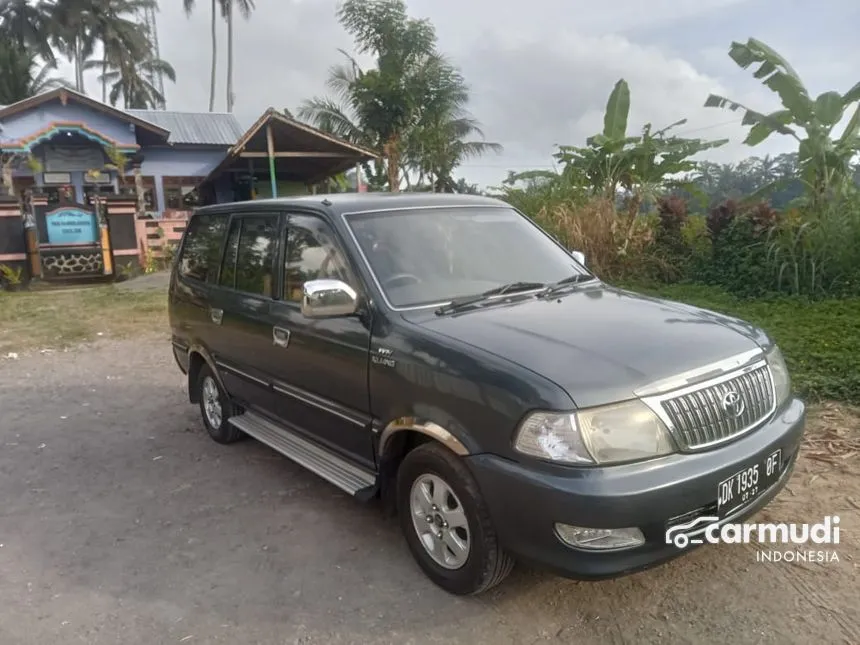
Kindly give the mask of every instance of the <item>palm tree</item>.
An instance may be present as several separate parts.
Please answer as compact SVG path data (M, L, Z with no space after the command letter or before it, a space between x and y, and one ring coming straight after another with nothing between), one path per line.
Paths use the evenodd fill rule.
M56 63L55 56L50 44L48 36L51 27L46 2L33 3L29 0L3 0L0 4L0 42L14 43L22 48L27 47L48 63Z
M211 0L211 22L210 26L211 52L210 79L209 112L213 112L215 105L216 76L217 66L217 23L216 21L218 0ZM183 0L183 4L186 14L190 15L193 11L196 4L196 0Z
M108 99L111 105L115 106L121 97L125 109L157 109L164 101L164 97L153 84L151 79L160 74L167 77L170 81L175 82L176 76L175 71L169 63L163 60L153 58L151 54L143 60L137 60L124 55L120 60L104 61L91 61L90 66L95 67L101 67L108 66L108 71L99 77L99 81L106 85L111 85Z
M432 81L428 83L419 97L420 115L416 126L411 130L406 149L407 162L419 173L419 184L428 176L432 192L454 192L456 183L452 175L455 168L468 158L479 157L490 152L500 153L504 149L500 144L470 139L484 136L479 123L468 112L465 107L469 97L468 88L461 74L441 57L434 60L436 67L424 71Z
M409 18L404 0L345 0L338 12L338 17L344 27L355 38L358 52L372 54L377 59L375 68L363 70L354 59L344 52L347 62L332 69L327 85L336 94L336 99L316 97L305 102L298 111L299 117L355 143L363 144L382 153L386 159L388 186L391 191L399 191L401 179L401 160L410 130L419 119L422 98L434 80L434 73L443 68L436 46L435 30L428 21Z
M77 91L84 92L84 79L83 74L85 61L93 55L97 41L94 31L94 14L98 11L99 5L98 0L55 0L49 4L44 4L48 20L48 37L52 45L73 64L75 77L74 86Z
M140 28L140 24L131 17L148 8L157 7L155 0L103 0L99 10L93 12L92 25L93 34L102 44L101 76L104 78L113 61L120 61L124 58L146 59L152 46L150 39L151 35ZM102 81L102 101L107 103L107 83ZM90 69L95 66L88 61L84 63L84 69Z
M227 23L228 35L227 70L227 113L232 112L235 100L235 96L233 90L233 12L234 6L237 7L243 18L247 20L255 8L254 0L219 0L222 14Z
M0 105L10 105L17 102L61 86L69 86L68 82L63 79L51 76L51 72L56 69L56 63L46 63L40 67L38 58L36 53L27 47L22 48L11 40L0 39Z

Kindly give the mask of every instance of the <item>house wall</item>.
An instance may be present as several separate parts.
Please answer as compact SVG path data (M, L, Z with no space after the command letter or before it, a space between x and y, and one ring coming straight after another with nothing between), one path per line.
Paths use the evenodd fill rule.
M0 142L26 138L46 128L53 122L78 122L120 144L137 144L134 126L121 119L69 100L65 106L57 99L37 106L29 110L8 117L1 122ZM165 146L141 147L144 158L141 173L154 179L157 211L163 212L166 207L163 177L204 177L221 162L227 152L227 146ZM71 182L78 196L83 196L84 170L71 172ZM41 176L22 169L14 173L16 177L34 177L37 184L41 184ZM131 181L130 171L125 181Z
M15 114L3 120L0 141L14 140L29 136L45 128L52 122L62 121L67 122L82 122L91 128L121 144L136 144L134 126L121 120L70 100L64 107L58 99L37 106L30 110Z
M163 211L165 207L163 177L205 177L226 157L227 149L207 146L194 147L190 146L182 147L151 147L141 149L144 159L141 171L143 175L155 177L157 206L159 211Z

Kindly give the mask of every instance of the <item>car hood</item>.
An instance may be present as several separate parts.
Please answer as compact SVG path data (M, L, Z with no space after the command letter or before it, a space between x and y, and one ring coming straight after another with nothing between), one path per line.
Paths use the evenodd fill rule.
M527 297L458 313L438 316L426 310L410 317L412 321L431 331L466 343L509 360L549 379L566 390L578 407L586 407L632 398L636 390L653 383L768 344L770 340L760 329L743 321L702 309L597 284L584 286L556 298L546 299Z

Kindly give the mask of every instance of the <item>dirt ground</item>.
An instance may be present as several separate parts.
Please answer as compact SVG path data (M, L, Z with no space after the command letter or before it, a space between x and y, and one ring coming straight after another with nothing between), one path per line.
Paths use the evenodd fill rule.
M520 565L503 585L479 598L454 598L431 585L414 564L393 520L384 520L377 505L363 505L254 441L223 447L205 438L196 408L187 403L185 386L163 335L133 340L104 340L78 349L0 357L0 641L1 645L215 643L241 644L440 643L483 644L590 643L860 643L860 593L858 585L858 530L860 526L860 468L856 455L836 465L819 460L838 425L858 421L837 407L816 411L804 455L786 491L761 515L779 521L820 521L826 513L841 515L840 561L821 564L759 563L752 546L710 545L652 571L606 582L576 583Z

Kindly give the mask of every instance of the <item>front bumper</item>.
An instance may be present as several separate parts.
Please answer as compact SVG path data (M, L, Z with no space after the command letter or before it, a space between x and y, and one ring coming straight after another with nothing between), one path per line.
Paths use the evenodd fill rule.
M749 434L717 449L695 454L677 454L641 463L606 467L541 469L489 454L479 454L465 458L485 498L502 545L515 556L541 565L563 576L578 579L595 579L613 577L645 569L688 552L693 546L682 549L664 542L667 527L700 515L715 514L717 484L742 468L781 448L783 474L779 481L725 521L740 522L762 508L783 489L792 472L805 426L806 412L804 403L793 398L768 423ZM645 543L635 548L605 552L576 549L565 544L556 537L554 526L556 522L591 528L615 528L638 527L645 535Z

